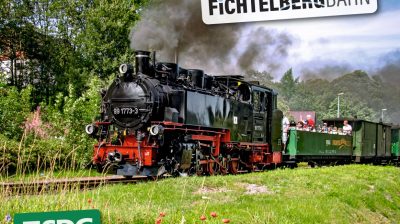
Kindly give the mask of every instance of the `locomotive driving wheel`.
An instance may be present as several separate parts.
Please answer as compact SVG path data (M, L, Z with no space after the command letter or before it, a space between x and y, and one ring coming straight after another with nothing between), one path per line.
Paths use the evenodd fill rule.
M215 175L219 173L217 171L219 170L214 170L214 168L215 164L216 164L214 160L210 159L209 161L208 159L208 174L211 175Z
M221 162L218 164L220 165L219 169L221 174L224 175L228 174L227 163L227 158L223 157Z
M237 158L231 158L228 163L228 171L232 174L237 174L239 169L239 159Z
M198 176L202 176L203 174L207 173L208 169L208 164L207 160L198 160L196 167L196 173Z
M226 166L227 162L226 163L227 159L223 157L221 162L219 159L214 159L213 164L214 164L213 166L213 170L215 174L226 175L228 172L228 170Z

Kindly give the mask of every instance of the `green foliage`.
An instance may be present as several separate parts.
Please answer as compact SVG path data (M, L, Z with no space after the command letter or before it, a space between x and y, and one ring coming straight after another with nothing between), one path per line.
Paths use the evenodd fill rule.
M94 77L88 81L87 89L80 97L76 97L74 86L70 84L69 95L65 97L59 92L54 104L42 104L41 116L42 124L36 124L47 133L41 137L35 133L31 133L24 129L24 125L26 118L30 116L31 107L30 96L31 87L26 88L20 93L13 87L1 89L0 102L0 123L1 131L0 140L3 153L2 152L3 159L0 163L0 172L14 172L22 167L24 171L30 172L39 169L47 169L51 167L54 169L61 169L65 167L83 167L89 164L91 159L94 140L85 134L85 125L93 122L98 114L100 105L100 96L98 92L102 84L99 78Z
M383 93L383 84L380 80L374 79L368 76L368 75L365 71L357 70L351 73L346 74L333 81L331 84L332 88L337 90L336 94L342 91L346 95L350 97L354 100L359 101L366 103L368 107L379 109L384 108Z
M48 103L53 101L58 92L67 93L70 84L74 85L78 97L84 90L86 80L92 75L108 77L117 71L119 64L123 62L132 61L132 51L129 47L129 31L139 18L138 11L148 0L130 1L132 0L115 1L97 0L93 1L85 0L70 1L64 0L53 1L47 0L31 1L8 0L0 2L0 53L9 58L12 63L9 84L21 88L34 83L35 103L44 102ZM25 61L24 65L15 66L21 59Z
M21 138L23 133L24 122L26 118L29 114L31 110L32 106L31 101L31 93L33 87L29 86L20 92L14 87L0 87L0 133L11 139L17 140Z
M277 105L278 109L280 109L284 114L284 115L288 116L288 114L290 110L289 106L282 98L278 98Z
M91 6L87 8L84 12L86 22L85 28L77 37L75 41L80 48L79 50L83 53L83 57L88 59L88 64L95 72L103 77L106 77L115 72L122 60L120 59L129 57L132 53L129 47L129 35L130 29L138 18L138 14L136 12L138 6L131 1L115 1L97 0L91 2Z
M341 97L340 100L340 117L357 117L358 119L362 119L370 121L376 120L377 116L376 112L365 103L355 100L349 97ZM330 103L329 108L325 114L322 114L322 118L329 118L336 117L337 115L337 104L338 106L337 98Z
M292 69L289 69L283 76L280 81L279 87L281 95L286 101L290 101L295 94L296 92L296 86L298 83L298 79L294 79L292 71Z
M400 108L398 102L400 95L400 89L395 86L395 83L385 83L380 77L376 76L370 77L366 72L359 70L346 74L331 81L324 79L318 78L302 80L298 78L294 78L292 70L290 68L278 82L274 82L272 76L267 72L249 71L245 76L251 80L258 80L261 84L274 89L278 91L278 108L285 113L291 110L294 111L298 110L301 111L311 110L316 112L319 119L332 118L337 116L337 94L342 92L345 94L341 97L340 109L342 117L353 117L357 116L358 118L378 122L380 118L381 109L388 108L384 115L384 122L389 122L400 123Z
M38 171L38 170L55 169L70 168L76 165L77 162L75 157L74 151L66 142L59 139L24 139L19 142L8 138L3 135L0 135L2 158L0 161L0 175L22 174L22 173L26 174Z
M353 72L340 77L331 81L320 79L310 79L301 81L293 78L290 69L282 78L280 83L277 84L280 95L288 107L292 110L307 110L316 111L318 119L337 117L337 94L342 92L345 94L340 97L340 109L342 117L356 117L372 121L379 122L381 108L389 108L398 107L398 103L391 103L387 101L385 96L390 95L394 100L395 96L400 97L400 92L396 94L396 88L389 89L383 88L388 85L384 83L378 77L369 77L365 72L357 70ZM385 121L400 122L400 120L394 118L394 116L390 117L390 112ZM395 113L395 109L391 113Z
M0 151L2 155L2 159L0 161L0 174L7 172L9 170L15 170L17 166L18 160L17 161L18 155L19 144L17 141L10 139L4 135L0 134L0 144L1 142L0 148L1 146Z
M87 89L80 97L76 97L75 89L73 85L70 85L68 96L64 96L60 93L55 100L55 104L49 105L45 105L44 108L45 113L44 120L52 124L51 136L55 137L63 137L70 147L76 149L77 160L82 166L86 165L90 162L94 141L85 133L84 129L86 125L92 123L99 114L100 102L100 96L99 91L102 84L99 78L94 77L88 81Z
M330 102L332 98L333 93L330 87L330 83L325 80L310 80L303 82L299 82L296 86L296 91L294 95L289 102L292 110L314 110L320 112L326 111L329 105L328 102Z
M56 154L63 158L72 152L77 159L76 163L82 165L89 164L94 141L87 136L84 131L85 125L94 121L99 112L99 91L102 84L98 76L106 80L114 75L120 63L132 61L132 51L129 47L129 31L139 18L140 7L146 4L147 0L125 0L119 1L93 0L78 0L74 1L64 0L53 1L49 0L5 0L0 2L0 54L11 61L10 75L1 74L0 83L0 133L11 142L20 141L19 150L31 150L31 156L23 157L29 167L37 162L36 159L41 158L46 162L47 155ZM42 124L36 127L46 132L44 137L24 130L24 121L33 116L31 112L37 105L41 105L41 114ZM17 149L11 143L6 157L12 158ZM11 160L8 164L14 164Z

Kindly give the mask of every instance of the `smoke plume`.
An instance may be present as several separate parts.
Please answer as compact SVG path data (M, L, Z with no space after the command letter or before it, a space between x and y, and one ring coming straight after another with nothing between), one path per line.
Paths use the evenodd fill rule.
M262 70L272 72L279 68L283 60L288 54L288 49L292 44L292 39L289 35L255 25L245 24L237 24L207 25L203 23L201 15L201 5L199 0L170 0L166 1L158 0L153 0L149 6L143 11L141 19L131 31L131 48L138 50L156 50L158 55L157 58L162 61L174 61L175 56L175 52L179 52L179 63L182 67L189 68L197 68L202 69L211 74L236 74L243 73L251 69L258 70Z
M349 64L341 62L330 61L318 60L316 59L309 62L307 62L303 64L303 68L301 70L301 79L304 80L321 79L325 79L329 81L331 81L342 76L342 75L347 74L355 70L357 70Z
M383 56L380 60L383 65L382 67L375 72L375 75L377 75L381 77L386 83L398 85L399 82L400 84L400 49L397 49L390 52Z

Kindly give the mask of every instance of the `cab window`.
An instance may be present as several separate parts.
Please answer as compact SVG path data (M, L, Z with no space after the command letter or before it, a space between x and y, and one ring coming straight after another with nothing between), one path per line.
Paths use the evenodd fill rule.
M264 107L265 95L263 92L255 91L253 93L253 103L254 111L260 112L264 111L265 105Z

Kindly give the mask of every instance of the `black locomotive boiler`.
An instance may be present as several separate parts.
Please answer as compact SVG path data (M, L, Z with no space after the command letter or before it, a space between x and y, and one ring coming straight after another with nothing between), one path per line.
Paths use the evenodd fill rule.
M106 168L111 172L119 175L130 176L142 175L149 176L159 176L167 173L173 175L186 174L210 175L218 173L235 173L267 168L281 163L282 154L279 142L282 113L277 108L277 95L274 91L255 82L245 81L242 76L213 76L205 74L203 70L182 68L173 63L156 62L155 54L145 51L135 51L135 65L125 64L120 66L120 74L106 91L102 92L101 120L86 127L86 132L99 140L94 147L93 163L102 169Z

